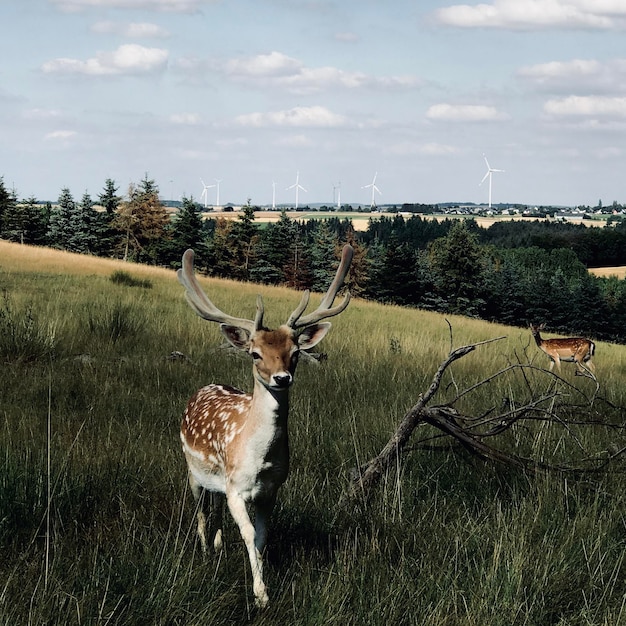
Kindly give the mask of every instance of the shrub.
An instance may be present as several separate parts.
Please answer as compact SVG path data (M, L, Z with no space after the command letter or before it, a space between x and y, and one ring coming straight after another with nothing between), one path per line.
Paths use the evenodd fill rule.
M90 332L96 336L114 343L123 338L134 337L141 332L144 326L144 320L138 315L136 310L131 306L118 302L90 311L87 322Z
M111 275L110 280L115 284L131 287L153 288L150 280L137 278L123 270L117 270Z
M56 352L58 344L53 327L47 327L36 318L31 305L22 311L14 309L11 303L9 295L5 292L3 300L3 305L0 309L0 356L4 362L17 363L34 362L53 358Z

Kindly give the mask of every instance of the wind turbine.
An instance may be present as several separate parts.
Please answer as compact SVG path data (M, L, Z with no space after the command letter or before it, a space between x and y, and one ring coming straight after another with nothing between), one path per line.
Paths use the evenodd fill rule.
M341 209L341 182L339 181L336 186L333 186L333 195L335 199L335 191L337 191L337 210L340 211Z
M483 154L484 159L488 169L485 175L481 181L479 185L481 185L489 177L489 204L488 206L491 210L492 202L492 174L495 172L503 172L506 170L491 168L487 159L485 155Z
M213 179L216 181L216 185L212 185L215 187L216 186L217 187L216 204L217 207L220 207L220 184L222 181L222 179Z
M307 190L299 184L299 172L298 170L296 178L296 182L292 185L286 188L286 190L289 190L295 188L295 209L297 212L298 206L299 190L301 190L305 192L307 192Z
M276 182L274 181L272 181L272 210L275 210L276 208L276 201L275 203L276 195Z
M204 207L208 209L208 195L207 190L211 188L215 187L215 185L206 185L202 179L200 179L203 186L203 190L201 196L201 201L203 197L204 199Z
M362 187L363 189L370 188L372 189L371 206L370 208L372 209L376 206L375 199L375 193L378 192L378 194L382 195L375 183L377 176L377 172L376 172L373 179L371 183Z

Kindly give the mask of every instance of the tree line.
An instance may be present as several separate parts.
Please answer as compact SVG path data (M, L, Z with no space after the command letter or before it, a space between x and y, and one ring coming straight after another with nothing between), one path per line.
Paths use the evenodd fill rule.
M356 232L350 219L292 220L283 210L277 222L260 224L255 220L258 208L248 204L235 219L202 219L202 208L192 197L183 199L179 210L171 212L160 202L158 185L146 175L138 184L131 184L123 197L114 181L108 178L96 202L86 192L78 202L65 187L55 205L40 205L34 197L19 202L0 177L0 237L12 241L177 268L185 248L195 248L197 267L208 275L323 292L336 267L339 251L346 241L356 249L348 283L353 294L367 299L447 313L464 315L516 326L545 322L550 332L587 335L599 339L626 343L626 281L589 274L589 266L626 265L626 223L617 221L605 228L541 221L520 222L506 221L482 229L474 220L447 219L440 222L423 218L419 215L370 218L366 231Z

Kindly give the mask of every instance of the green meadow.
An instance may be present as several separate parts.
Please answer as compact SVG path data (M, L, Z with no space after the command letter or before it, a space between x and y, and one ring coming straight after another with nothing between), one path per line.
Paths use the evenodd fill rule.
M251 390L251 363L224 347L217 325L200 320L187 304L173 271L0 242L0 625L257 625L612 626L626 623L626 466L618 454L604 473L529 472L481 460L446 438L433 439L435 445L411 446L377 485L368 501L349 499L353 470L378 454L452 348L503 336L502 340L482 345L447 369L435 400L439 405L514 362L548 367L523 320L517 328L354 300L317 349L328 356L319 362L301 361L291 393L290 429L291 471L272 518L265 563L271 605L262 612L254 607L248 559L234 523L226 516L226 552L204 558L195 536L195 516L177 429L187 400L197 388L215 381ZM598 342L595 359L598 388L589 378L575 377L572 364L563 364L563 397L597 420L598 426L549 436L549 422L529 422L501 445L532 450L540 460L578 458L588 451L621 450L626 444L622 426L626 404L626 347ZM281 325L299 302L299 294L286 289L202 278L202 285L221 309L240 317L253 317L256 293L264 295L267 325ZM476 416L551 383L554 377L533 368L498 377L463 397L460 407ZM419 438L424 440L432 426L419 426Z

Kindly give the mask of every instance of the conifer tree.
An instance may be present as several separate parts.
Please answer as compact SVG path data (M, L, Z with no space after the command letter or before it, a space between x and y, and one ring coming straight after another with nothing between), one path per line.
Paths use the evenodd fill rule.
M256 281L264 283L277 284L286 282L286 271L292 256L291 248L297 236L297 225L288 216L285 210L283 209L277 222L268 224L260 234L258 253L258 263L251 273L251 278Z
M232 278L239 280L250 280L251 274L257 261L257 255L258 251L256 248L259 238L258 227L255 222L255 215L254 208L249 203L242 208L242 213L237 221L233 223L228 236L227 244L230 250L231 266L229 273Z
M186 249L192 248L196 255L196 266L203 266L206 262L206 245L204 241L203 226L200 207L193 198L183 197L181 206L170 222L169 230L170 236L167 246L168 251L167 260L172 267L180 267L182 255Z
M80 203L76 206L70 217L70 222L72 233L67 249L71 251L86 254L94 254L98 245L98 237L99 223L97 214L93 207L93 202L89 193L85 192Z
M440 297L445 300L449 311L453 313L467 314L475 316L480 314L484 303L481 299L483 288L483 263L484 255L476 235L470 231L464 221L458 220L453 225L447 235L432 242L429 249L432 269L437 277L437 284Z
M0 235L5 239L11 241L24 243L25 236L25 217L23 207L19 205L14 191L10 192L5 189L0 177Z
M4 215L11 205L16 202L15 193L11 194L6 188L5 186L3 177L0 177L0 236L3 236Z
M97 246L98 254L105 255L113 254L116 248L119 247L119 241L120 233L114 227L114 222L117 210L123 198L118 195L118 188L113 180L109 178L106 179L104 188L98 197L98 203L102 206L104 210L97 213L98 229L98 244Z
M65 250L69 250L71 246L73 237L72 222L76 207L72 194L68 188L63 188L59 197L57 205L53 207L51 212L47 236L49 243L52 247Z
M313 236L313 240L308 250L308 257L310 261L311 281L310 288L315 291L321 292L325 291L326 287L332 279L336 269L335 252L338 247L338 240L335 234L329 226L326 220L322 220L315 223L316 229Z

